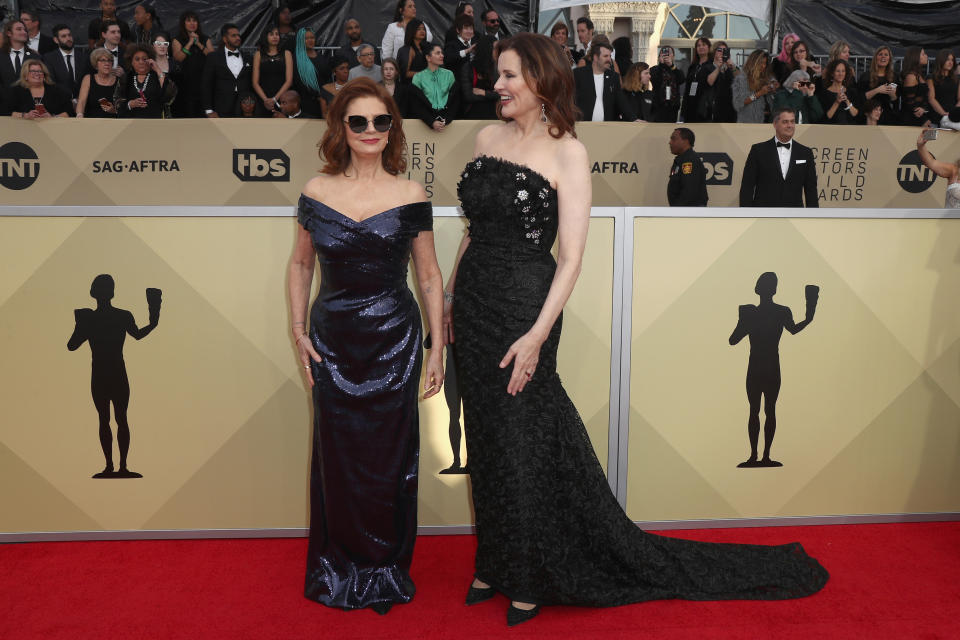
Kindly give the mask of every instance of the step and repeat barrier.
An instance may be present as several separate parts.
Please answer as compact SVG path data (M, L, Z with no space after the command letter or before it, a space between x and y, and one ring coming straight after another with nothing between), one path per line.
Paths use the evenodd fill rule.
M7 119L0 123L0 192L8 205L111 206L252 206L295 205L301 185L318 171L317 143L325 126L322 122L281 120L77 121L18 122ZM930 208L943 207L943 191L932 187L937 177L921 164L915 146L919 128L799 125L796 138L815 152L821 207ZM591 158L594 206L666 206L666 180L673 158L666 143L675 124L586 123L577 127ZM460 171L472 154L475 133L485 122L459 121L439 134L417 121L406 122L409 178L422 182L435 205L457 206L456 187ZM750 145L773 137L772 126L746 124L689 125L697 137L696 146L708 170L710 206L737 206L740 180ZM952 163L960 157L960 133L946 131L928 146L933 154Z
M20 122L0 121L0 250L6 259L0 278L0 531L2 539L123 535L300 535L307 522L311 401L288 331L286 266L297 233L293 207L302 184L320 169L315 146L323 124L279 122ZM578 128L594 162L595 203L581 279L565 311L559 371L628 516L643 522L959 512L957 455L960 451L960 325L954 295L960 285L960 226L943 211L820 211L821 219L745 217L746 209L629 209L622 204L659 204L671 158L665 144L671 126L595 125ZM120 346L129 387L130 471L143 477L93 479L103 466L89 346L70 343L94 306L99 274L110 274L116 291L111 303L140 328L159 313L156 330ZM420 524L428 531L462 530L472 523L468 477L453 462L469 465L455 397L439 395L421 404ZM411 177L425 184L436 206L435 233L441 268L448 274L465 225L454 206L458 174L471 153L477 123L460 122L438 136L416 122L408 126ZM891 187L896 175L917 176L897 163L916 138L906 130L871 131L864 186ZM783 466L739 466L749 456L749 367L777 418L771 458ZM733 185L710 186L711 202L734 201L747 139L730 161ZM712 135L760 139L768 130L745 125L698 133L698 150ZM939 206L943 180L910 196L910 207ZM776 274L777 291L761 310L758 281ZM838 137L830 127L806 127L799 139ZM959 148L950 137L931 144L945 158ZM603 162L637 163L615 173L604 170ZM762 454L766 415L757 406ZM792 335L812 304L813 321ZM780 368L780 386L771 386L773 364Z

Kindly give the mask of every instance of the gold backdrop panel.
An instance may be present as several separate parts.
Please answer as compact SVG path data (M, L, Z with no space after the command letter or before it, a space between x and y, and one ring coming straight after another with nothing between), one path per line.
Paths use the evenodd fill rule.
M627 511L635 520L655 520L955 510L960 502L948 482L955 474L958 406L943 389L956 381L956 357L940 368L957 339L943 330L937 283L930 276L930 255L947 256L960 240L960 226L944 227L941 221L835 220L642 220L635 221L631 419ZM789 307L795 322L805 317L804 285L821 287L815 320L799 334L784 331L778 345L782 384L776 404L776 435L770 457L784 463L780 468L736 468L748 457L746 375L750 338L730 347L727 341L737 323L737 306L760 302L753 289L760 273L774 271L780 280L774 302ZM904 292L899 311L877 290L886 277L893 294ZM920 350L915 343L919 334L937 345ZM921 476L924 492L910 490ZM909 409L918 417L913 421L902 420ZM925 372L924 357L935 364ZM703 268L703 255L714 259ZM696 270L684 265L699 260ZM900 336L911 337L909 349ZM656 247L672 246L670 254Z

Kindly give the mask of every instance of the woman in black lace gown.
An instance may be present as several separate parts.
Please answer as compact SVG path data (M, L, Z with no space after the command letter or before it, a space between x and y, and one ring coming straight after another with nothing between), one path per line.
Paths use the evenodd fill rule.
M442 280L434 249L431 206L421 185L405 180L404 136L395 104L383 88L365 77L350 82L332 102L320 148L325 164L321 175L307 182L298 206L299 231L288 275L292 328L301 363L312 388L314 407L314 435L310 482L311 521L305 587L306 597L329 606L350 609L369 607L383 615L393 604L409 602L415 591L409 572L417 526L416 507L419 444L418 387L422 363L420 310L407 284L407 266L412 256L431 331L436 336L442 331ZM443 382L442 347L431 350L424 375L425 398L436 394ZM320 287L306 328L306 311L316 260L320 265Z
M467 604L488 600L497 590L513 600L506 616L510 625L536 616L540 605L610 606L663 598L706 600L791 598L812 594L824 586L828 573L797 544L772 547L704 543L661 537L641 531L628 519L611 492L578 413L564 391L555 367L562 310L578 276L589 221L591 186L587 153L574 136L573 77L547 37L522 33L500 42L498 65L502 123L484 128L477 136L474 158L464 169L458 192L470 226L458 254L458 261L448 281L444 321L447 341L455 341L458 379L462 395L478 541L474 581L467 595ZM559 240L557 261L549 253L555 239Z

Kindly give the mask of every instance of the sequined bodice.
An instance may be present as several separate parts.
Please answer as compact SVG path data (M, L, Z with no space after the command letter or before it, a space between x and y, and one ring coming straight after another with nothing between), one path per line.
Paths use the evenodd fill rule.
M529 167L491 156L480 156L466 164L457 190L465 216L469 219L471 241L524 252L543 253L549 252L556 238L558 221L557 194L546 178Z

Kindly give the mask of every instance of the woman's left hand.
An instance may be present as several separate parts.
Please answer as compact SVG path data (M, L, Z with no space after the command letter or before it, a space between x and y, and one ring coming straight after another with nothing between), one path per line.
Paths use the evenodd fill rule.
M512 360L514 364L512 374L506 392L514 396L519 392L523 391L524 387L535 374L542 341L528 332L513 343L500 363L500 368L506 368Z
M428 358L425 371L424 382L424 392L423 399L427 399L440 392L444 381L443 358L443 346L436 343Z

